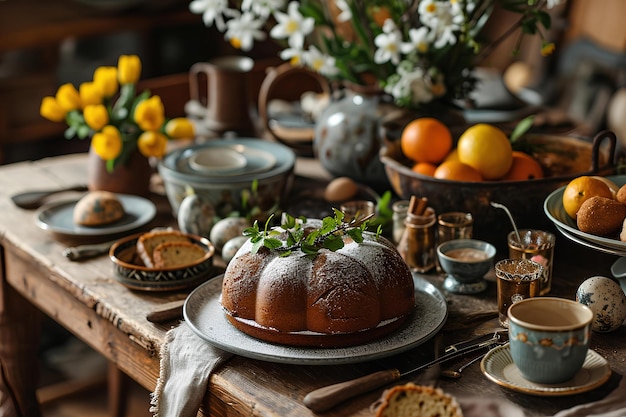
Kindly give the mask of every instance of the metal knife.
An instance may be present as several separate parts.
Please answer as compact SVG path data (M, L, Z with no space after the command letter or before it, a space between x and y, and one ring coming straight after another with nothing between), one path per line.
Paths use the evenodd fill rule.
M438 358L414 368L403 371L395 368L376 372L362 377L328 386L320 388L309 393L305 396L303 402L310 409L315 412L322 412L330 409L342 402L348 399L380 387L394 381L406 376L426 369L449 360L463 355L467 353L476 352L484 349L488 350L498 345L504 344L507 340L503 337L501 333L497 332L486 340L481 340L475 343L465 343L462 347L454 349L445 353Z
M110 247L117 241L115 240L97 244L81 245L74 247L69 247L63 250L63 255L72 261L77 261L92 258L109 252Z

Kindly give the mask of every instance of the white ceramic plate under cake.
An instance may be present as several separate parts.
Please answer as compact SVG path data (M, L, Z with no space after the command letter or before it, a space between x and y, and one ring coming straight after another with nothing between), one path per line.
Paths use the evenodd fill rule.
M487 353L481 362L481 370L489 379L497 384L514 391L540 396L561 396L577 394L591 390L600 386L608 380L611 374L611 369L606 360L596 352L589 349L582 368L571 380L558 384L543 384L535 383L524 378L514 363L509 348L509 344L494 348Z
M40 208L36 214L36 223L42 229L66 235L77 236L100 236L111 235L130 231L145 225L151 221L156 215L156 206L149 200L139 196L120 194L116 194L125 210L125 216L121 219L115 222L105 225L97 227L88 227L75 224L73 220L73 211L78 199L69 201L54 202Z
M245 357L272 362L307 365L325 365L363 362L400 353L426 342L445 324L448 312L445 298L438 289L427 281L414 275L416 303L415 310L408 322L399 330L379 340L362 345L340 348L293 347L269 343L252 337L238 330L228 322L220 302L221 289L223 277L218 277L200 285L188 296L183 309L185 319L195 333L204 340L222 349Z

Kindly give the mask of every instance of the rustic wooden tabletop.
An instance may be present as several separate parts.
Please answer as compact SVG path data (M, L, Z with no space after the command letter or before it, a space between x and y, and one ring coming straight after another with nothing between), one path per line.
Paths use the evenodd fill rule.
M6 372L0 384L0 403L7 402L6 392L17 392L14 401L27 410L26 415L37 415L30 361L36 353L38 314L32 307L50 316L117 365L120 369L149 390L154 390L159 370L159 353L167 330L178 324L176 319L157 325L147 319L147 315L167 303L186 299L189 290L168 292L139 292L121 285L113 276L111 262L106 255L80 262L72 262L62 254L66 247L121 237L88 238L61 236L41 229L35 222L35 211L16 208L9 197L17 192L74 185L85 179L85 155L76 155L8 165L0 168L0 239L3 252L0 291L0 360ZM312 390L388 368L409 366L424 363L433 354L430 340L406 352L385 358L359 363L335 365L302 365L280 364L237 356L230 360L212 376L205 408L210 416L256 416L279 417L316 415L303 404L303 397ZM607 383L589 392L563 396L540 396L514 392L492 382L483 375L477 362L464 370L461 379L441 379L439 387L460 398L474 396L501 400L519 406L529 416L551 415L560 410L602 398L615 388L626 371L626 326L611 333L593 333L591 347L609 362L613 373ZM477 295L456 295L442 290L443 275L434 273L421 276L441 290L447 300L448 318L441 331L446 344L455 343L475 335L490 333L499 327L493 314L474 320L467 320L475 313L493 311L496 307L495 276L492 271L487 275L488 289ZM578 285L592 275L610 276L610 267L617 257L582 247L557 234L552 295L573 299ZM320 415L332 417L349 416L371 416L370 406L382 395L382 387L348 401ZM311 161L304 161L297 169L296 189L306 189L311 196L318 196L327 179ZM163 195L157 193L151 196L157 207L157 217L142 229L174 224L171 211ZM306 203L300 196L287 205L295 210L320 210L320 201L314 198ZM78 197L74 192L52 197L54 201ZM467 358L445 364L445 369L459 367ZM400 379L397 384L417 380L419 374ZM314 179L300 177L310 171Z

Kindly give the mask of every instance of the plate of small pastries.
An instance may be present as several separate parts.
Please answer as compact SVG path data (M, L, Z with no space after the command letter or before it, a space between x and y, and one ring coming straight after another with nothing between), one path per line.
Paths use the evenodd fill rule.
M79 199L53 202L41 207L36 213L36 223L42 229L69 236L106 236L131 231L149 223L156 216L156 206L149 200L139 196L113 193L105 191L91 191Z
M544 200L544 211L547 216L564 235L569 238L576 241L581 239L590 245L599 249L609 249L613 251L626 252L626 241L621 240L620 237L623 227L620 227L610 233L593 233L587 230L581 230L577 220L568 215L563 205L563 196L566 186L563 186L553 192ZM614 221L607 216L603 216L590 214L589 219L594 222L617 222L621 226L624 219L623 217ZM618 175L614 176L605 177L621 188L626 182L626 175ZM626 233L623 233L625 239ZM603 225L597 224L598 227Z

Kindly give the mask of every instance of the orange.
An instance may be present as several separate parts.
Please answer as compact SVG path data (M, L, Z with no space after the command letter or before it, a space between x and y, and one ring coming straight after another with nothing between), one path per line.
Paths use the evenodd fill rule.
M406 157L416 162L426 162L434 164L440 163L446 156L452 148L453 143L450 131L446 125L437 119L424 117L416 119L407 124L402 132L400 143L402 151Z
M512 164L512 148L509 140L503 131L496 127L488 124L481 123L468 128L459 138L457 145L459 160L479 171L484 179L493 180L503 177L509 170Z
M459 159L458 154L458 150L457 148L453 148L444 159L444 161L454 160L458 161Z
M412 170L414 172L425 175L429 176L433 176L435 171L437 167L436 165L426 162L418 162L413 165Z
M501 180L512 181L525 180L543 178L543 169L537 160L531 156L521 151L513 151L512 154L513 158L511 167L507 174L501 178Z
M484 180L483 179L479 172L470 166L462 163L463 162L451 160L453 161L446 161L439 165L435 171L434 178L458 181L476 182Z
M613 198L610 188L606 183L599 179L589 176L580 176L570 181L564 190L562 200L565 211L570 217L575 218L578 210L584 201L594 196L609 198Z
M620 187L614 182L611 180L605 177L601 176L593 176L593 178L596 178L606 183L609 188L610 189L613 196L613 198L615 198Z

